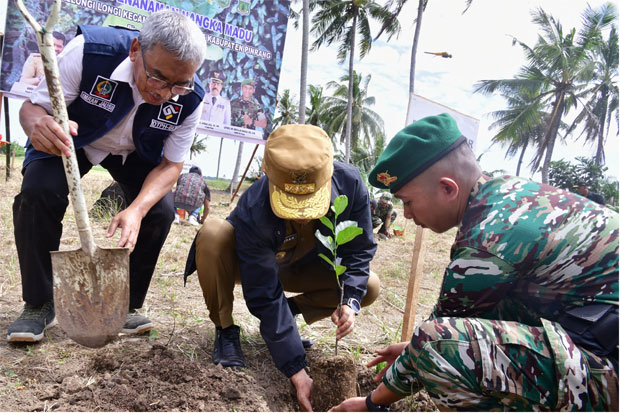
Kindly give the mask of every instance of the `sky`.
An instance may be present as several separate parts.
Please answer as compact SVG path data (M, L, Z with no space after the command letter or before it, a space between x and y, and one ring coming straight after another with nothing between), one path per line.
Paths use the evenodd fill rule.
M495 132L489 129L492 119L489 113L506 108L503 99L473 93L475 82L484 79L512 78L526 61L520 47L511 45L513 36L531 46L535 45L538 27L532 22L530 12L540 7L560 21L566 30L573 27L581 27L581 15L586 6L586 1L544 0L475 0L464 15L465 0L429 1L423 17L416 66L415 93L480 120L476 149L476 155L486 151L481 160L482 169L489 171L502 169L512 174L516 173L517 158L505 159L505 149L497 145L488 149ZM365 75L372 74L367 94L376 98L374 110L382 116L385 122L386 137L390 138L405 126L407 112L410 60L418 1L410 0L404 7L400 20L402 29L398 38L393 38L388 42L380 39L374 43L370 52L364 59L355 61L355 70ZM331 80L338 80L347 71L347 64L336 64L336 48L312 51L309 56L308 83L322 85ZM299 73L301 30L296 31L289 23L279 90L290 89L299 97ZM571 160L576 156L594 156L595 147L580 141L564 145L556 145L552 160ZM618 179L619 159L618 138L612 128L606 148L608 174ZM448 59L423 53L448 51L453 57ZM530 170L522 167L521 176L530 177ZM589 1L593 8L600 6L604 1ZM532 176L536 181L541 179L539 173ZM533 155L532 149L525 157ZM300 8L299 2L292 7Z
M531 46L536 42L537 26L531 22L531 11L541 7L560 21L566 31L573 27L581 27L581 15L588 2L594 9L605 2L598 0L589 2L578 0L474 0L470 8L463 14L465 0L430 1L423 17L420 41L418 48L415 93L436 102L480 120L480 124L475 151L478 156L484 152L480 162L483 169L488 171L501 170L514 174L516 170L517 158L505 159L505 149L497 145L491 146L491 139L497 131L489 130L492 120L489 113L506 108L502 98L473 93L475 82L484 79L512 78L526 61L520 47L511 45L513 36ZM362 60L356 55L355 70L364 75L372 75L367 94L376 98L376 104L371 108L381 115L385 123L386 136L390 138L406 125L411 49L418 1L410 0L404 7L400 20L402 29L398 38L380 39L373 43L370 53ZM278 92L288 89L298 98L301 51L301 29L296 30L289 21ZM338 64L336 60L337 45L309 52L308 83L324 86L331 80L339 80L346 72L348 63ZM595 146L569 138L569 145L556 144L552 160L572 160L576 156L593 157ZM207 151L189 162L200 165L205 175L216 176L220 138L207 138ZM613 127L606 146L608 174L618 180L620 154L618 146L617 127ZM232 175L237 153L237 141L224 140L219 176L228 178ZM522 176L540 180L540 172L531 176L528 164L533 154L533 149L526 152L526 163L521 172ZM244 156L240 173L245 169L255 145L246 143L244 147ZM447 59L423 53L444 51L454 56ZM11 106L11 112L15 114L20 102L16 101ZM296 0L291 7L299 9L302 3ZM258 170L258 163L253 161L250 170ZM262 155L263 147L259 146L257 157ZM5 133L3 123L0 132Z

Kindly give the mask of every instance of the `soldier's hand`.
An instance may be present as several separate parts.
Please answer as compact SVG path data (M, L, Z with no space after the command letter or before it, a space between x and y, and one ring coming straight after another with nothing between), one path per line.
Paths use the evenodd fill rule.
M378 382L382 380L387 370L394 362L407 346L410 343L405 341L400 343L393 344L384 349L378 350L376 351L378 356L372 360L367 364L367 367L372 367L382 362L387 362L386 366L372 379L376 382Z
M252 125L253 121L251 117L246 114L244 114L243 117L244 126L247 127Z

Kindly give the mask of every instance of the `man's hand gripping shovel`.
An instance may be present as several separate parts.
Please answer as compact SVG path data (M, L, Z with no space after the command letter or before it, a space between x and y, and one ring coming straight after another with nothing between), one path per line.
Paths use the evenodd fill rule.
M51 251L55 309L59 324L71 339L87 347L101 347L116 337L125 322L129 304L129 248L99 248L95 244L90 226L85 202L81 187L79 170L74 146L71 139L70 151L72 156L66 157L63 153L62 158L81 243L81 249L73 251ZM53 42L53 28L58 18L61 7L61 0L54 0L49 18L44 27L40 26L24 6L22 0L16 0L18 9L33 28L36 34L43 63L45 76L55 119L69 137L68 115L59 77L59 72Z

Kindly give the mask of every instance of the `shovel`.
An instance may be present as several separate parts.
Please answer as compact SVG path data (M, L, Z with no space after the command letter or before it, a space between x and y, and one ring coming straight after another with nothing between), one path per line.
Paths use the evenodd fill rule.
M72 139L70 145L71 156L67 158L63 153L62 158L82 248L74 251L51 251L55 310L59 324L71 339L82 345L89 347L101 347L116 337L124 324L129 306L129 248L99 248L95 244L90 226L85 202L81 187L79 169ZM68 114L60 82L57 61L53 45L53 28L58 19L62 0L54 0L49 18L44 27L40 26L24 6L22 0L16 0L17 7L27 21L35 31L44 67L44 72L55 120L69 136Z

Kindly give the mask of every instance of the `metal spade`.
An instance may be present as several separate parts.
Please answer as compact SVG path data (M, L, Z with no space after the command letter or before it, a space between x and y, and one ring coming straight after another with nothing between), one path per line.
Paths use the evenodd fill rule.
M51 252L55 309L59 324L71 339L87 347L101 347L116 337L125 322L129 304L129 248L100 248L95 245L87 213L86 205L81 187L79 170L73 142L71 140L70 148L71 156L67 157L63 154L62 158L82 248L74 251L55 251ZM61 0L54 0L48 20L42 28L24 6L22 0L16 0L18 9L35 31L44 67L45 77L55 120L69 136L68 114L60 81L52 34L61 9Z

